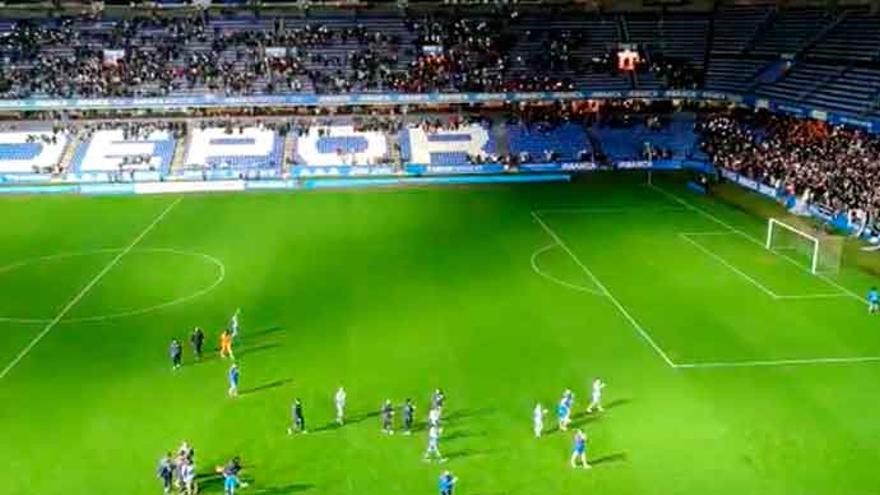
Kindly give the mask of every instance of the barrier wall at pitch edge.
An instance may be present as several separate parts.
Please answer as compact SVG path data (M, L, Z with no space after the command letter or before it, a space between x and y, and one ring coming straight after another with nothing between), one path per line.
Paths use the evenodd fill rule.
M751 95L741 95L719 91L703 90L638 90L612 91L594 90L587 91L487 93L373 94L319 95L301 95L221 96L215 95L139 98L62 99L55 98L0 100L0 111L80 110L97 109L174 109L212 107L273 106L316 106L434 104L456 104L498 102L524 102L593 99L679 99L717 101L745 104L754 108L766 108L777 112L861 128L872 133L880 133L880 120L857 118L823 110L812 106L780 102Z
M529 163L510 168L500 164L460 165L425 165L419 164L359 166L314 166L296 165L289 168L291 177L301 178L352 177L448 175L492 175L516 173L571 173L601 170L602 166L593 162L560 162L556 163ZM0 174L0 182L8 185L57 182L90 184L107 183L124 183L133 184L145 182L176 181L227 181L234 180L257 181L283 178L282 172L275 169L207 169L203 170L183 170L171 175L164 175L156 171L136 171L132 173L117 174L104 172L82 173L70 173L60 178L45 174ZM681 160L621 161L613 164L612 168L620 169L665 170L689 169L706 170L712 166L704 161Z
M868 225L863 230L857 225L850 224L848 217L843 213L836 214L830 209L819 204L808 204L802 210L811 216L849 234L859 234L864 240L871 240L880 234L876 229ZM784 205L791 211L796 207L799 200L790 194L786 194L784 190L775 188L769 185L754 180L727 169L719 169L721 174L725 179L742 187L772 199Z

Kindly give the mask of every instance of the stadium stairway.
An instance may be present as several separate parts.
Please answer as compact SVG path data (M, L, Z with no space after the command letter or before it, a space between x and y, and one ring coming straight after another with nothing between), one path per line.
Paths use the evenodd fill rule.
M394 132L386 133L387 144L389 151L389 158L392 162L390 163L399 164L403 162L399 138L399 134Z
M283 139L283 144L282 149L281 160L282 172L286 169L288 164L295 162L296 152L296 141L291 132L278 139Z
M170 167L170 171L174 171L179 170L185 166L185 160L190 141L189 133L186 133L185 137L176 139L175 147Z
M763 26L767 24L771 16L769 7L758 5L718 5L713 18L713 35L710 39L711 54L739 55L751 47Z
M492 131L494 137L496 152L500 157L509 154L509 149L508 137L503 123L499 121L493 122Z
M803 44L795 55L796 56L800 56L818 45L830 33L845 20L849 13L845 10L835 17L834 20L827 24Z
M70 166L76 153L79 144L78 133L72 133L65 147L59 162L59 169L65 172L70 171Z

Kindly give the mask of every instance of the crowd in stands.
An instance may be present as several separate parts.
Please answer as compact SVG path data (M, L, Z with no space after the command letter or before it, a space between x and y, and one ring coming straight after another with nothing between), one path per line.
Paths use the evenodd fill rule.
M26 140L27 143L54 144L57 144L58 140L58 133L61 132L56 130L51 133L53 134L28 134Z
M732 170L765 184L778 188L804 199L826 206L834 211L847 213L858 210L866 213L870 219L877 219L880 214L880 139L850 128L829 125L823 122L775 115L765 112L715 115L699 123L704 149L717 166Z
M122 130L123 136L123 140L130 141L147 140L152 133L160 131L168 131L173 138L180 138L186 135L187 128L183 122L177 121L154 121L107 121L88 124L79 127L79 137L86 139L97 131L110 130ZM70 130L74 132L76 128L71 125Z
M332 26L317 22L299 22L289 26L280 18L270 27L257 25L232 29L216 26L205 12L182 17L168 17L155 14L121 20L102 30L82 29L84 19L65 18L46 26L29 21L18 22L0 41L0 98L23 98L37 96L66 97L115 97L162 96L195 90L231 95L298 92L339 93L367 91L428 92L437 91L520 91L573 89L573 83L542 73L509 74L514 39L503 28L512 19L509 13L477 19L454 17L401 19L411 39L360 24ZM537 67L558 68L568 65L570 34L548 41L548 57L537 62Z

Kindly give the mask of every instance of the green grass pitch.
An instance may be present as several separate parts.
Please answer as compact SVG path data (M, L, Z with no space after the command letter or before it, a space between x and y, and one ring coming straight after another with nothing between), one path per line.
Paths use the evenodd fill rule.
M596 174L574 184L137 198L21 197L0 200L4 225L0 235L0 365L8 369L0 380L0 457L6 494L156 494L162 490L154 474L159 457L185 439L194 444L199 472L209 475L215 465L239 454L251 484L242 494L434 494L440 470L450 468L460 479L457 494L787 494L876 493L880 429L875 413L880 384L880 316L869 316L860 297L876 279L850 266L832 278L819 278L759 245L767 222L715 199L690 194L674 179L648 188L643 177ZM414 398L423 422L431 389L440 386L447 392L446 465L422 463L426 434L383 436L375 413L384 399ZM242 308L242 338L236 349L242 373L242 395L234 401L225 397L227 362L212 354L195 364L185 346L184 368L171 372L167 349L171 337L184 338L195 324L204 327L213 350L220 330L237 307ZM553 431L538 441L531 436L531 411L538 400L551 409L565 387L576 391L576 423L590 434L591 471L568 468L571 435ZM605 413L586 415L588 383L596 375L607 381ZM311 434L287 436L291 400L302 397ZM348 390L350 424L334 429L332 395L340 384ZM203 493L221 493L218 480L202 479Z

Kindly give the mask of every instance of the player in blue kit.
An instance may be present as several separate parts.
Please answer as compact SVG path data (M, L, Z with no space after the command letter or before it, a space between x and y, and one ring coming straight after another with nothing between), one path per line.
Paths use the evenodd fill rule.
M570 410L572 410L574 405L574 393L570 389L566 389L564 392L561 400L565 403L566 407Z
M588 469L591 467L588 463L586 457L586 442L587 438L585 433L580 429L576 431L574 438L574 445L570 461L571 467L576 468L579 460L582 466L582 467Z
M570 410L565 400L562 400L558 405L556 410L558 422L558 426L561 431L567 431L568 426L570 422Z
M876 313L880 307L880 294L876 288L877 287L871 287L867 294L867 298L869 313Z
M438 485L440 493L440 495L453 495L453 491L455 483L457 482L457 478L452 475L449 471L444 471L440 477Z
M228 471L223 471L224 485L224 495L235 495L235 490L241 483L238 477L234 472Z
M233 398L238 396L238 388L240 376L239 370L236 364L234 362L229 370L228 374L229 386L228 392L228 396Z

